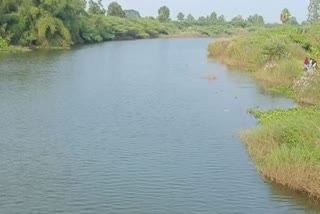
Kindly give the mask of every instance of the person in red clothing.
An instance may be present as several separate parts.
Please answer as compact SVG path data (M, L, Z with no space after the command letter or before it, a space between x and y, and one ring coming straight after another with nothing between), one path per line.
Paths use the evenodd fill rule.
M309 59L307 56L304 61L304 69L307 70L308 70L309 66Z

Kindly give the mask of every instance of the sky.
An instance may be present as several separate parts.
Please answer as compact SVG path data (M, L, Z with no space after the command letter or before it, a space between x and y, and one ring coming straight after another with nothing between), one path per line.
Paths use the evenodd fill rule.
M156 16L159 8L164 5L169 6L171 13L171 18L175 19L178 13L182 12L186 15L190 13L195 17L210 15L214 11L219 15L223 14L229 20L238 15L242 15L244 18L257 13L263 16L268 23L280 22L280 14L283 8L288 8L292 15L296 17L299 22L303 21L307 19L307 8L309 4L309 0L115 0L125 9L134 9L140 12L141 16ZM107 7L113 0L103 0L104 5Z

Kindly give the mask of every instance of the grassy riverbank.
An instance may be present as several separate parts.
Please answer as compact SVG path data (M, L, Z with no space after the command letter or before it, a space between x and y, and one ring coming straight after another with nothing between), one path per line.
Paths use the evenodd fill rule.
M89 44L110 41L128 40L158 38L185 38L228 37L248 34L251 31L257 30L254 28L241 28L230 25L222 27L218 23L215 27L219 28L218 30L209 28L208 26L197 26L197 24L189 24L184 26L180 26L180 23L176 22L166 23L162 23L157 20L147 19L129 19L117 17L105 16L91 16L90 21L92 27L88 33L83 34L79 41L69 41L67 44L59 39L53 39L51 40L47 39L42 43L38 43L37 40L29 43L15 43L11 44L0 36L0 52L8 53L9 52L24 52L36 49L68 49L77 44Z
M272 181L286 186L292 189L306 193L311 197L320 200L320 107L307 107L305 108L296 108L288 110L283 110L279 109L271 111L265 111L253 110L251 111L258 119L261 125L257 129L246 131L241 135L242 139L246 144L251 155L256 163L259 170L264 176Z
M13 46L8 46L8 47L4 49L0 49L0 53L16 53L29 52L33 50L27 47Z
M228 65L250 71L255 78L264 82L269 85L268 89L272 92L284 95L289 95L294 98L299 102L311 104L320 104L320 76L317 71L310 75L303 72L303 60L307 56L320 60L320 38L318 33L320 29L320 25L312 25L314 26L297 27L285 26L269 29L263 29L257 32L242 36L229 40L219 41L210 45L209 50L210 56Z
M299 27L284 26L271 29L267 29L230 40L222 40L210 45L209 50L210 56L228 65L249 71L256 79L265 83L269 92L291 97L301 103L313 104L310 106L284 110L278 109L271 111L267 111L255 109L250 111L259 120L260 124L256 129L246 131L241 134L242 140L246 143L249 153L256 163L258 169L266 178L295 190L306 193L311 197L320 200L320 84L320 72L316 71L309 73L303 72L303 60L307 56L320 60L320 48L319 25Z

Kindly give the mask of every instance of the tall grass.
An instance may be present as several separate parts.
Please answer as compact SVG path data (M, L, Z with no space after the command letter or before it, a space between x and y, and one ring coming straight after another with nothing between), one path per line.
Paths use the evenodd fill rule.
M242 133L242 139L246 144L250 154L256 162L259 169L263 175L273 181L286 186L292 189L308 193L312 198L320 199L320 108L310 107L308 108L298 108L287 110L261 111L256 110L252 112L259 120L261 124L257 129L246 131Z
M295 97L302 102L308 102L314 104L320 104L320 81L311 81L308 88L301 88L297 87L293 90L296 83L301 77L303 73L303 62L306 55L320 60L320 37L317 30L320 30L320 25L315 25L311 27L280 27L269 29L264 29L249 35L245 35L231 40L220 41L210 44L208 49L210 56L217 59L223 63L252 72L252 75L259 80L266 82L273 88L286 88L295 93ZM276 90L279 92L283 91L282 95L287 95L286 90Z
M272 62L257 70L253 75L259 80L265 81L274 85L279 86L293 86L295 80L299 78L301 75L303 71L302 72L301 62L297 60L293 59L284 59L284 60L277 62Z
M320 72L314 71L316 72L305 73L300 80L296 81L295 86L294 84L294 89L297 95L298 100L303 103L308 103L313 104L320 105Z
M209 55L219 60L223 63L250 71L255 78L266 83L272 92L295 98L301 102L320 105L320 71L315 71L308 73L303 71L303 62L306 55L320 60L320 25L314 25L307 27L292 27L288 26L264 30L248 35L225 41L220 41L209 45ZM253 130L244 131L241 136L242 140L246 143L249 152L257 164L257 168L266 178L295 190L307 193L310 197L320 200L320 107L305 107L286 110L262 111L254 110L250 112L257 117L260 122L260 126Z

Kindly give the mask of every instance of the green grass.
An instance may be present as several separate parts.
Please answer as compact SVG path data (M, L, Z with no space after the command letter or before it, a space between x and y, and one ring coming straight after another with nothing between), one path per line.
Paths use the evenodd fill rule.
M295 100L296 96L293 88L289 86L274 86L276 87L271 87L268 89L271 93L273 95L278 95L285 96L290 98L294 98Z
M235 39L220 41L210 44L208 48L209 52L209 56L214 58L225 64L251 72L254 77L259 80L268 83L270 87L269 91L279 94L294 98L303 103L320 104L320 76L314 75L308 78L308 82L303 86L296 87L296 82L299 81L303 74L303 62L305 57L309 56L320 61L320 37L315 29L320 30L320 25L318 25L300 27L284 26L267 29L260 29L259 31L246 35L240 36Z
M278 109L270 111L264 111L256 109L251 109L250 113L254 115L260 121L260 126L253 130L244 131L242 134L242 140L246 143L249 153L255 161L259 170L263 175L271 180L295 190L307 193L313 198L320 199L320 107L300 107L286 110L282 109Z
M8 47L4 49L0 49L0 53L15 53L24 52L28 52L32 50L26 47L16 46L8 46Z
M263 29L257 32L230 40L219 41L209 45L209 55L223 63L249 71L252 76L267 85L267 90L273 94L282 95L293 98L302 103L314 104L314 106L286 109L277 109L270 111L265 111L252 108L249 112L257 118L260 124L256 129L244 131L241 136L242 140L246 143L249 153L256 163L258 169L266 178L300 192L306 192L310 197L320 200L320 84L320 71L309 73L303 72L303 60L307 56L320 60L320 46L319 25L299 27L284 26L268 29Z

